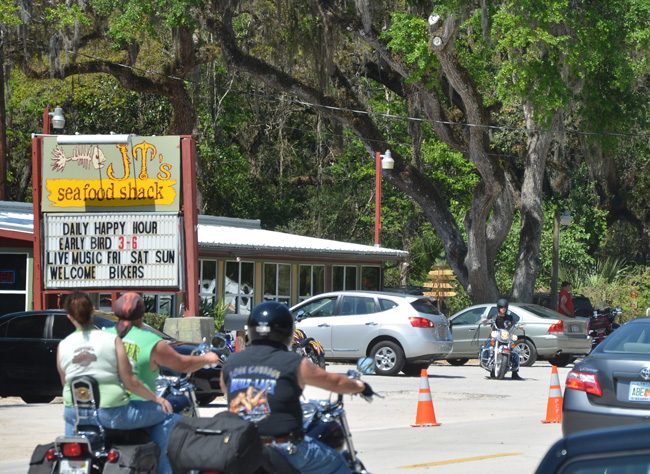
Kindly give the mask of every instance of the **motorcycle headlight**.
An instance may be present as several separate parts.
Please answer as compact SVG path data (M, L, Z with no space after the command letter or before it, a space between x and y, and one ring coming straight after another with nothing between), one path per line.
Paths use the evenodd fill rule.
M509 336L509 332L507 331L508 330L502 329L500 331L500 338L503 339L507 339Z
M517 341L518 340L518 336L517 335L513 335L512 338L513 341Z
M493 338L497 338L499 335L499 331L495 330L491 332L491 337Z

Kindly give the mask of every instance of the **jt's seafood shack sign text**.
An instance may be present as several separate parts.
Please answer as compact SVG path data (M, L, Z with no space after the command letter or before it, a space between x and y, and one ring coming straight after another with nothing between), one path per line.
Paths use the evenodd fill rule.
M179 215L180 189L180 137L142 137L132 136L129 144L58 145L55 137L45 137L43 144L43 173L41 209L43 214L43 259L44 285L46 289L65 288L95 288L180 287L181 219Z

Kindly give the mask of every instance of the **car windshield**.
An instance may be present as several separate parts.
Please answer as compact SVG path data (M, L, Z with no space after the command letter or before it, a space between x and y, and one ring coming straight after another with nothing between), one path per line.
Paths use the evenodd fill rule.
M650 321L646 322L648 323L623 325L615 331L593 351L607 353L624 353L650 355Z
M430 300L423 298L410 302L411 306L417 311L422 313L434 315L439 315L440 313L434 304Z
M533 304L519 304L518 306L523 309L530 312L539 317L550 319L558 319L567 317L555 311L545 307Z

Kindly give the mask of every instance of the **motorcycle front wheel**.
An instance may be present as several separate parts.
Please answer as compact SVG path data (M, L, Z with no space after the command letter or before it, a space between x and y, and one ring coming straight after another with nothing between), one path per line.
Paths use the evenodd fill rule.
M507 371L509 355L500 353L497 353L495 359L494 375L497 379L501 380L504 378Z

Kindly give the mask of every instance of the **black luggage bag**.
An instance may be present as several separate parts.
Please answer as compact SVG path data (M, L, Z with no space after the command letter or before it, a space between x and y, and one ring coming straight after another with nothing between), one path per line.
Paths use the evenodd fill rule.
M168 453L173 472L177 474L186 473L191 470L206 470L218 471L225 474L250 474L260 467L262 459L262 445L256 425L241 418L236 414L228 412L221 412L211 418L184 418L175 425L170 434L168 446Z

